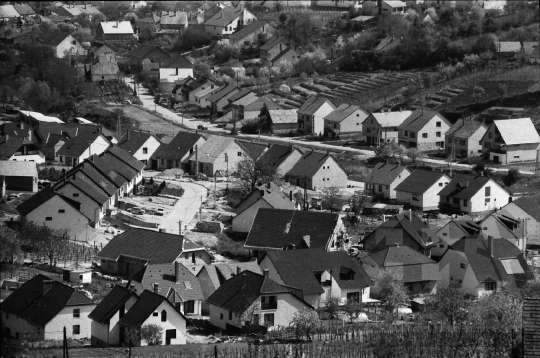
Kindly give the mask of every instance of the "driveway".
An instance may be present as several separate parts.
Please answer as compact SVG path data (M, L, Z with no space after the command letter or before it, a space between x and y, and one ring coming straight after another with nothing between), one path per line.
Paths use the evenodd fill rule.
M174 207L166 217L165 217L160 226L161 229L166 229L167 233L179 233L179 222L182 221L182 231L186 228L191 229L195 226L189 224L199 209L203 200L207 197L207 189L201 185L188 182L180 182L180 184L184 190L184 194L177 202Z

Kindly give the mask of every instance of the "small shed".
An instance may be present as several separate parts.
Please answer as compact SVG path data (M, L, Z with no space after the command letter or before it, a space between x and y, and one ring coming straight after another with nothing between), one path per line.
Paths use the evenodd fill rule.
M90 270L70 270L64 269L63 272L63 281L80 284L89 283L93 282L92 281L92 271Z
M10 161L5 160L0 162L0 186L5 185L7 190L21 191L38 192L38 174L36 162Z

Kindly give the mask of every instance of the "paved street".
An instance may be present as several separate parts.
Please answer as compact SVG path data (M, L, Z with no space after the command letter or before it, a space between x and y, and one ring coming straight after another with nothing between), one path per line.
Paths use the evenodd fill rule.
M190 223L201 205L202 200L206 199L207 193L207 189L201 185L188 182L181 182L180 184L185 191L183 196L178 201L167 217L165 217L160 226L161 229L165 229L169 233L179 233L179 221L182 221L182 230L187 226L188 230L194 228Z

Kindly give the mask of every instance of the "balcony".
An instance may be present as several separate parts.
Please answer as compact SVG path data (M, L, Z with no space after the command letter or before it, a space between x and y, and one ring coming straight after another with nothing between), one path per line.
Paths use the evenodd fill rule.
M276 310L277 308L277 302L271 302L267 303L261 303L261 310Z
M490 152L495 153L502 154L506 154L507 152L506 146L503 144L499 144L491 143L489 149Z

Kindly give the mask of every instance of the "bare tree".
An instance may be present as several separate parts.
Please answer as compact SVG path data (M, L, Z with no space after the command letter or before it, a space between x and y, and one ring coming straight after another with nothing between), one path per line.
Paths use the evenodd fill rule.
M408 303L409 299L407 290L399 276L395 272L391 271L379 270L376 286L376 294L381 301L382 306L386 309L387 313L394 319L396 313L399 307Z
M290 326L294 327L297 337L301 338L305 335L308 340L312 341L311 334L321 323L316 311L304 309L299 311L295 312L293 319L290 324Z
M323 199L323 203L326 209L327 207L332 212L337 211L341 211L341 206L344 201L341 196L339 188L335 187L330 187L328 188L323 188L322 191Z
M448 320L451 325L454 326L456 322L459 322L465 319L468 311L468 307L472 302L465 298L465 292L462 288L460 283L457 281L452 281L448 287L440 288L438 289L436 294L428 298L425 303L425 312L432 314L437 314L442 313Z
M148 345L159 345L162 337L163 329L161 326L154 324L148 324L141 327L140 332L141 339L147 341Z
M254 190L256 186L272 182L276 182L280 180L280 178L275 167L270 162L263 160L254 161L250 158L246 157L237 163L236 171L239 178L242 192L249 193Z
M260 322L259 322L261 310L261 303L258 299L246 310L242 314L240 319L244 323L244 327L249 335L251 333L252 329L260 326Z
M16 256L18 256L21 252L21 244L19 236L15 231L3 226L0 226L0 262L14 262Z

